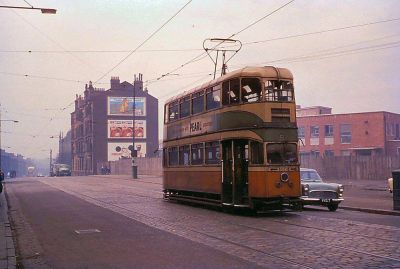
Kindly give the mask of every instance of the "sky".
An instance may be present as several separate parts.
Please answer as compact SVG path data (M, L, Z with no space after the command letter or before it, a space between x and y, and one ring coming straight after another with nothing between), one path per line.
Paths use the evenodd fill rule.
M46 158L51 148L56 155L58 148L58 134L70 130L70 115L76 94L83 94L85 84L93 80L95 87L109 89L110 76L118 76L121 81L133 82L134 74L141 73L150 94L159 98L159 113L162 120L163 106L166 99L212 79L213 63L207 56L177 69L182 65L202 53L203 41L208 38L227 38L232 36L243 43L242 49L228 62L228 72L247 66L259 66L272 65L290 69L294 75L296 102L303 107L320 105L334 108L332 113L344 113L374 111L387 111L400 114L400 75L400 1L394 0L342 0L294 0L201 0L185 1L161 0L148 1L142 0L89 0L83 1L67 0L0 0L0 5L28 6L53 8L57 9L57 14L49 16L33 10L0 9L0 98L2 119L18 120L18 123L2 122L2 149L34 158ZM126 56L125 61L116 66ZM143 43L139 50L134 50ZM160 122L160 138L162 130Z

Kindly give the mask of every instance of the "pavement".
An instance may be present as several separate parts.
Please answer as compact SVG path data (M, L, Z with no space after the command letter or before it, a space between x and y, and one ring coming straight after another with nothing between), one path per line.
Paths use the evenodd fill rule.
M8 215L8 207L7 202L4 191L0 195L0 269L16 269L16 259L15 250L10 222Z

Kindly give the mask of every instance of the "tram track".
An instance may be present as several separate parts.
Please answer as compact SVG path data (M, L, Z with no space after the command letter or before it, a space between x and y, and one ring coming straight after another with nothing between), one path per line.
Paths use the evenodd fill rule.
M176 234L178 230L188 231L196 234L233 245L252 252L273 258L294 266L304 268L312 268L309 265L297 262L293 260L285 258L245 244L239 243L234 240L214 235L210 232L200 230L191 228L183 223L174 223L167 219L157 216L152 216L115 203L105 201L87 194L80 193L70 190L61 189L61 190L86 200L91 200L103 207L115 211L111 208L117 208L120 213L131 218L126 212L139 216L142 220L141 222L159 229L166 230ZM317 242L314 240L308 240L302 237L264 229L241 223L233 223L232 221L224 220L225 217L218 220L217 225L225 226L227 225L245 228L246 229L282 237L301 242L308 243L317 249L321 247L338 250L339 249L344 252L351 252L356 254L354 255L363 255L393 262L400 264L400 259L375 253L342 246L335 244L328 244L321 242ZM306 225L297 225L290 223L273 220L269 220L283 225L287 225L305 228L305 226ZM332 232L331 229L320 229L313 227L306 227L307 228L312 229ZM195 220L202 221L202 217L195 217L191 216L190 219ZM161 223L165 227L156 227L155 223ZM156 198L154 197L148 196L145 198ZM354 235L352 232L347 235ZM208 245L211 247L216 247L212 245ZM227 215L227 217L231 217L231 215ZM51 186L54 184L47 184ZM375 238L381 240L383 239L377 238ZM204 242L198 241L204 244Z

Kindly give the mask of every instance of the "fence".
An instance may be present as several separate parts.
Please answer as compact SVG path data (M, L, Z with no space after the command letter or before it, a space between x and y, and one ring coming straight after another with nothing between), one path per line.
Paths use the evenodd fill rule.
M329 179L342 179L381 180L391 177L391 170L400 169L400 157L372 156L348 156L326 157L302 156L301 159L301 167L304 167L316 169L322 177ZM157 175L162 175L162 159L158 157L156 158L137 158L135 161L138 167L138 174ZM121 160L105 163L111 170L112 174L128 175L132 174L131 159L121 159Z
M301 159L301 167L312 168L317 170L322 177L330 179L348 179L371 180L382 180L391 177L391 171L400 168L400 156L393 157L381 156L348 156L326 157L302 156Z

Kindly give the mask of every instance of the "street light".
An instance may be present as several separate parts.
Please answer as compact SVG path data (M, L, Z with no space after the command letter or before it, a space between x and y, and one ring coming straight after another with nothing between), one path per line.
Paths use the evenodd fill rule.
M56 14L57 10L56 9L46 8L36 8L32 6L30 7L13 6L6 6L0 5L0 8L4 8L17 9L23 9L36 10L40 10L42 14Z

